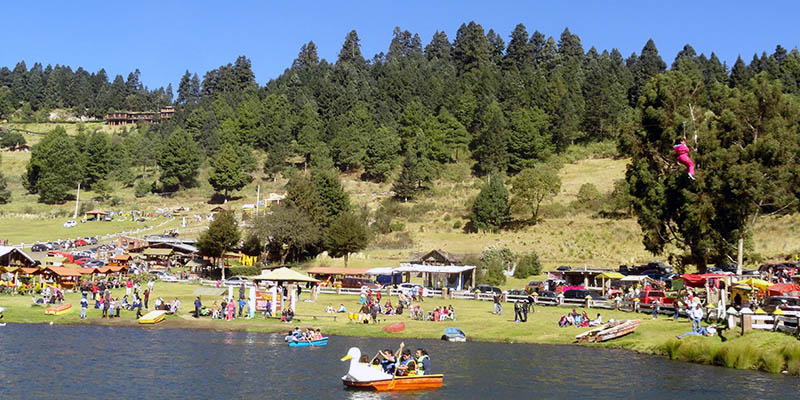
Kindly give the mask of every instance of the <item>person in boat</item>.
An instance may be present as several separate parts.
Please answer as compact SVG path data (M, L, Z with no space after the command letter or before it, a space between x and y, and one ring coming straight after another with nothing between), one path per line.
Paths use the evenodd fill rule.
M298 341L296 337L295 338L294 333L293 331L289 331L287 335L285 336L284 341L289 343L296 342Z
M401 360L397 368L398 372L397 373L398 376L412 376L417 375L418 365L416 361L413 357L410 350L407 349L402 352Z
M393 353L390 349L385 349L382 351L378 351L382 358L381 363L381 367L383 371L388 374L394 374L396 364L396 360Z
M417 375L423 375L430 374L431 370L431 363L430 358L427 351L421 348L418 348L415 353L415 360L418 367Z
M315 340L321 340L323 339L323 335L321 334L321 330L318 328L315 333Z

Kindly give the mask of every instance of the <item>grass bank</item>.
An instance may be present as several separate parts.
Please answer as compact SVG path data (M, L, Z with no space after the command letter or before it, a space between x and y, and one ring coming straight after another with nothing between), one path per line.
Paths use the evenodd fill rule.
M452 304L456 311L457 321L439 322L412 321L407 315L380 317L380 323L367 325L349 322L340 313L335 321L331 318L312 319L306 315L325 315L324 310L329 303L336 308L343 303L348 310L357 310L359 301L356 296L321 294L317 302L299 302L297 310L297 321L289 325L281 323L277 320L258 317L252 320L240 319L229 322L207 318L195 319L190 316L196 285L157 282L150 307L158 295L169 301L177 297L182 303L182 310L176 315L170 316L155 328L181 328L270 332L285 332L296 326L313 326L328 334L349 336L439 339L446 327L458 327L468 334L469 340L514 343L572 344L576 335L589 328L558 328L557 323L560 316L571 309L564 307L536 307L535 313L529 314L528 323L514 323L513 304L507 302L501 315L491 314L491 302L467 300L426 299L420 305L427 311L437 306ZM646 314L636 314L607 310L587 309L587 313L593 318L599 311L604 319L642 319L640 327L633 334L605 343L584 345L588 347L610 347L669 357L678 360L743 369L761 370L774 373L785 371L800 376L800 345L794 337L779 333L765 332L752 333L742 336L728 331L729 340L723 344L719 338L691 337L679 340L674 337L690 330L690 324L684 319L677 322L665 317L653 320ZM46 316L42 307L32 306L30 296L0 296L0 306L6 307L5 322L21 323L92 324L137 326L134 312L123 311L121 319L101 319L101 312L90 307L87 320L79 320L79 293L68 293L65 300L76 308L62 316ZM387 324L400 321L406 324L405 331L395 334L383 332L381 328ZM221 300L221 296L201 296L205 306ZM121 298L125 289L116 289L113 296ZM304 293L302 298L307 299L309 294Z

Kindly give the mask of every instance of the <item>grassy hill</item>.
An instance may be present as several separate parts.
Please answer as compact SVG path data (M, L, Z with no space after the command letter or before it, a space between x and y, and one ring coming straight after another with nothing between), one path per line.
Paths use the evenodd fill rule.
M394 204L395 222L404 225L404 231L377 237L366 251L352 256L350 265L360 267L391 266L407 258L411 252L419 252L437 248L456 253L479 253L488 246L508 247L515 252L537 252L546 267L561 265L585 265L615 267L620 264L640 263L657 258L645 251L641 243L641 230L634 219L609 219L598 216L596 212L580 211L571 207L582 184L591 183L603 194L611 192L615 181L623 178L627 160L608 157L614 150L606 144L588 148L572 148L564 157L567 162L560 171L562 189L551 203L545 205L544 220L537 224L499 233L464 233L463 228L471 201L485 181L470 175L469 164L446 165L432 192L413 202ZM16 242L34 237L49 240L73 233L63 232L61 226L74 212L74 202L54 206L37 203L37 196L26 194L18 178L24 171L31 153L3 153L2 167L13 193L12 203L0 206L0 237ZM131 188L124 188L116 182L113 196L119 198L119 204L113 205L108 201L92 205L103 209L152 211L158 208L189 207L189 214L204 214L217 205L210 202L213 192L207 181L207 166L203 166L199 178L199 186L170 196L151 195L136 199ZM800 215L763 218L755 229L755 249L765 259L774 257L780 259L800 249ZM388 196L392 185L360 181L359 176L344 174L341 179L354 204L367 206L374 212ZM269 181L258 169L254 175L254 181L244 189L227 206L240 211L242 205L256 201L256 185L260 183L262 198L272 192L283 193L286 180ZM344 261L321 256L312 261L312 265L340 266ZM128 228L110 224L102 227L92 226L93 234L109 233ZM144 180L156 180L156 170L148 170L143 173ZM27 129L41 131L50 130L55 124L45 124ZM90 192L82 192L81 198L90 201L95 195Z

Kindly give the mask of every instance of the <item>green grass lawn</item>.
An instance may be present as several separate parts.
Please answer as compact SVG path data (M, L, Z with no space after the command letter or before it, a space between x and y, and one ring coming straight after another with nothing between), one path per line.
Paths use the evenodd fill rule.
M561 315L570 311L571 307L553 307L537 306L534 314L529 314L527 323L514 323L513 304L505 302L503 315L491 314L492 302L485 301L426 298L420 305L428 312L436 306L454 305L457 321L427 322L410 320L407 313L402 316L381 316L378 324L361 324L349 321L341 313L335 322L330 318L313 319L305 315L326 315L324 309L330 303L336 308L342 303L350 312L358 309L358 296L321 294L316 302L298 302L297 319L291 324L282 324L276 319L264 319L258 314L254 320L240 319L231 322L204 317L198 320L190 316L196 285L157 282L150 298L150 307L157 296L162 296L165 300L180 299L182 306L178 314L169 316L158 327L285 332L297 326L320 328L325 334L372 337L390 337L399 339L418 338L439 339L446 327L457 327L467 333L469 340L517 343L569 344L574 342L576 335L589 329L572 327L560 328L556 324ZM734 332L725 333L730 340L723 344L718 337L691 337L678 341L675 336L691 330L686 318L676 322L665 316L653 321L649 314L638 314L602 309L585 309L592 318L599 312L605 320L641 319L641 326L630 335L600 344L586 344L590 346L621 348L688 361L748 369L760 369L776 373L787 368L793 374L800 374L800 346L794 337L782 333L758 332L741 336ZM65 302L73 304L73 311L61 316L44 315L44 307L31 306L31 297L0 295L0 306L6 307L5 322L40 323L135 325L135 312L123 311L120 320L101 319L100 311L94 309L91 301L87 321L79 320L79 293L67 293ZM407 328L401 333L387 333L380 329L388 323L403 321ZM215 301L221 301L221 296L202 296L203 305L209 306ZM120 298L124 295L124 289L115 289L113 295ZM308 299L308 294L304 293L301 299ZM391 298L395 305L398 299Z
M64 222L72 218L70 217L44 219L28 218L16 218L0 217L0 238L7 239L14 244L24 243L29 245L38 241L42 242L60 239L71 239L89 236L101 236L107 234L141 229L141 235L153 233L159 233L180 226L180 221L176 219L172 220L162 217L149 219L145 222L136 222L128 220L102 221L89 221L85 223L78 222L77 226L70 228L63 227ZM155 227L163 222L167 223L156 229Z

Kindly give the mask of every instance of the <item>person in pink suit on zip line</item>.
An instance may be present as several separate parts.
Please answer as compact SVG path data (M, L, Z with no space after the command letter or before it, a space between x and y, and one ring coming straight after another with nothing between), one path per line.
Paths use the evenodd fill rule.
M673 148L676 154L677 160L680 163L688 167L688 174L690 179L695 180L694 171L695 166L691 159L689 158L688 154L690 151L689 147L686 144L686 138L684 137L677 141Z

